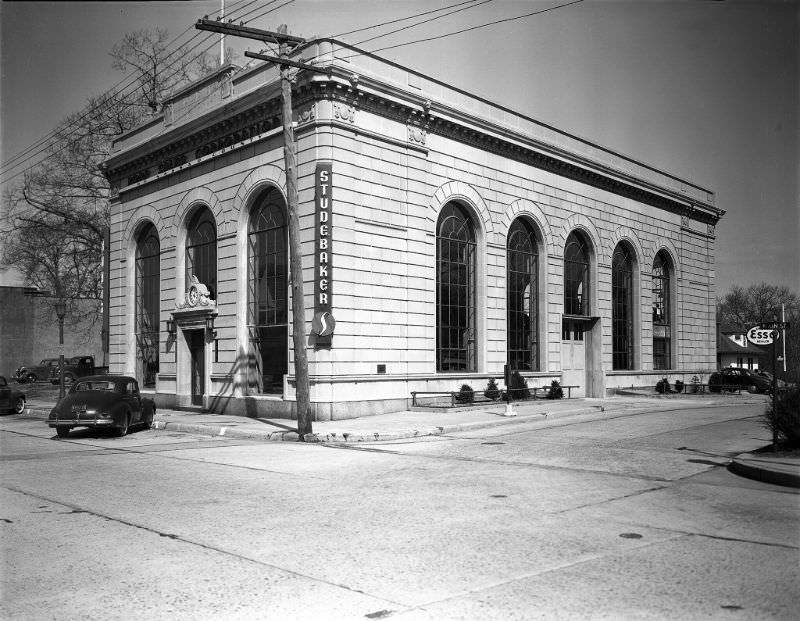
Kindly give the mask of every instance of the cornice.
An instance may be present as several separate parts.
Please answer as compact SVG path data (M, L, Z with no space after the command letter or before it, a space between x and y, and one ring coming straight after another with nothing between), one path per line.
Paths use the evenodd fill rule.
M496 123L457 110L444 104L433 102L395 86L355 74L335 65L329 75L302 76L293 87L294 118L299 130L305 125L334 124L382 139L388 138L358 128L357 117L361 112L377 115L407 126L407 146L425 151L427 135L434 134L603 190L711 225L709 232L725 212L714 206L551 144L515 132ZM208 114L109 159L106 174L117 193L123 184L130 186L184 167L197 159L222 153L259 139L281 126L280 102L275 85L268 85ZM334 106L331 120L319 120L316 106L323 101L330 101Z

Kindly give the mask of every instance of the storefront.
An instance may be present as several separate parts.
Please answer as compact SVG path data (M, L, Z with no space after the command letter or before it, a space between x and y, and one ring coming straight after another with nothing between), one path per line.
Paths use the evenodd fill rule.
M294 86L293 97L312 409L318 421L408 408L412 391L457 390L463 383L483 391L490 377L501 380L506 363L519 370L531 386L548 386L553 379L576 387L572 395L603 396L614 387L652 385L663 376L675 379L710 373L715 364L714 293L714 226L723 214L708 190L407 69L327 38L299 46L294 55L329 68L328 73L300 73ZM291 417L295 392L291 332L286 190L277 68L260 64L244 69L228 66L170 98L159 117L120 138L106 168L112 187L111 370L135 374L162 406L196 407L235 414Z

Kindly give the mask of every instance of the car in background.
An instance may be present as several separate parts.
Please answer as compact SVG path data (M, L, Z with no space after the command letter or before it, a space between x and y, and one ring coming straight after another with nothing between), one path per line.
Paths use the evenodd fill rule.
M53 374L58 374L59 358L42 359L38 365L32 365L28 366L24 365L17 368L15 372L15 378L18 383L34 383L40 380L48 382Z
M771 392L772 388L772 381L768 378L747 369L735 367L728 367L711 374L708 383L710 392L720 392L724 390L745 390L752 393L764 393Z
M63 370L64 384L68 386L79 377L98 375L109 372L107 368L96 367L93 355L81 355L66 359ZM56 365L50 376L50 380L52 384L57 385L60 383L60 378L58 365Z
M5 377L0 376L0 413L10 413L19 414L24 413L26 401L25 394L12 388Z
M146 429L151 427L155 413L155 405L152 400L141 395L137 380L133 377L121 375L97 375L77 379L71 386L67 395L57 403L50 413L46 422L50 428L55 428L58 436L62 438L67 437L70 431L78 427L85 427L95 429L110 429L119 437L126 435L131 427L140 426Z

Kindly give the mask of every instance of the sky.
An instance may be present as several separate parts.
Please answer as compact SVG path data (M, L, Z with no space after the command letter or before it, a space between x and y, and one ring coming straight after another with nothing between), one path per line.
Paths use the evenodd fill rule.
M532 13L540 13L451 36L375 52L381 56L715 191L717 206L727 212L716 228L716 291L721 297L735 284L744 286L764 282L800 291L800 2L775 0L585 0L557 8L573 0L481 0L455 8L475 7L359 46L368 51ZM49 134L61 120L84 107L87 99L125 81L126 75L112 68L109 50L129 32L166 27L176 44L214 44L215 35L194 29L197 18L218 16L222 0L165 2L0 2L0 155L3 183L23 168L10 168L14 158ZM333 35L350 44L444 13L437 13L363 32L344 33L456 4L460 0L225 0L227 17L256 28L274 30L284 22L290 34L306 37ZM258 51L258 43L227 40L244 63L243 49Z

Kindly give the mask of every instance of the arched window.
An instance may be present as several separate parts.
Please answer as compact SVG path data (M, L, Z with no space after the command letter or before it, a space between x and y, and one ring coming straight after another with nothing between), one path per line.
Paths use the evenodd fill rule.
M216 299L217 291L217 240L216 227L213 215L208 208L200 208L192 218L188 227L188 231L186 251L186 271L187 289L190 283L192 275L196 276L200 282L208 287L211 299Z
M476 301L476 237L473 223L463 207L452 201L442 209L437 225L437 327L436 366L438 371L476 371Z
M532 228L522 219L516 219L510 227L507 242L507 339L508 363L512 369L523 370L539 370L538 337L538 259L536 241Z
M633 369L633 259L630 249L627 244L621 243L616 246L612 259L612 359L613 369Z
M656 255L653 265L652 280L653 314L653 365L656 370L671 369L671 303L670 296L671 286L670 281L672 269L671 262L668 256L663 250Z
M137 373L144 387L154 387L156 383L156 375L159 370L159 334L160 312L160 244L158 234L154 225L150 223L142 230L137 238L135 261L135 332L137 344Z
M589 312L589 251L585 240L578 233L574 232L569 235L565 246L564 265L564 314L576 316L588 316Z
M283 389L283 379L288 370L288 250L286 211L283 198L279 191L273 188L260 196L251 212L248 237L248 281L249 285L248 306L248 324L252 349L251 370L249 382L251 391L266 393L281 393Z

